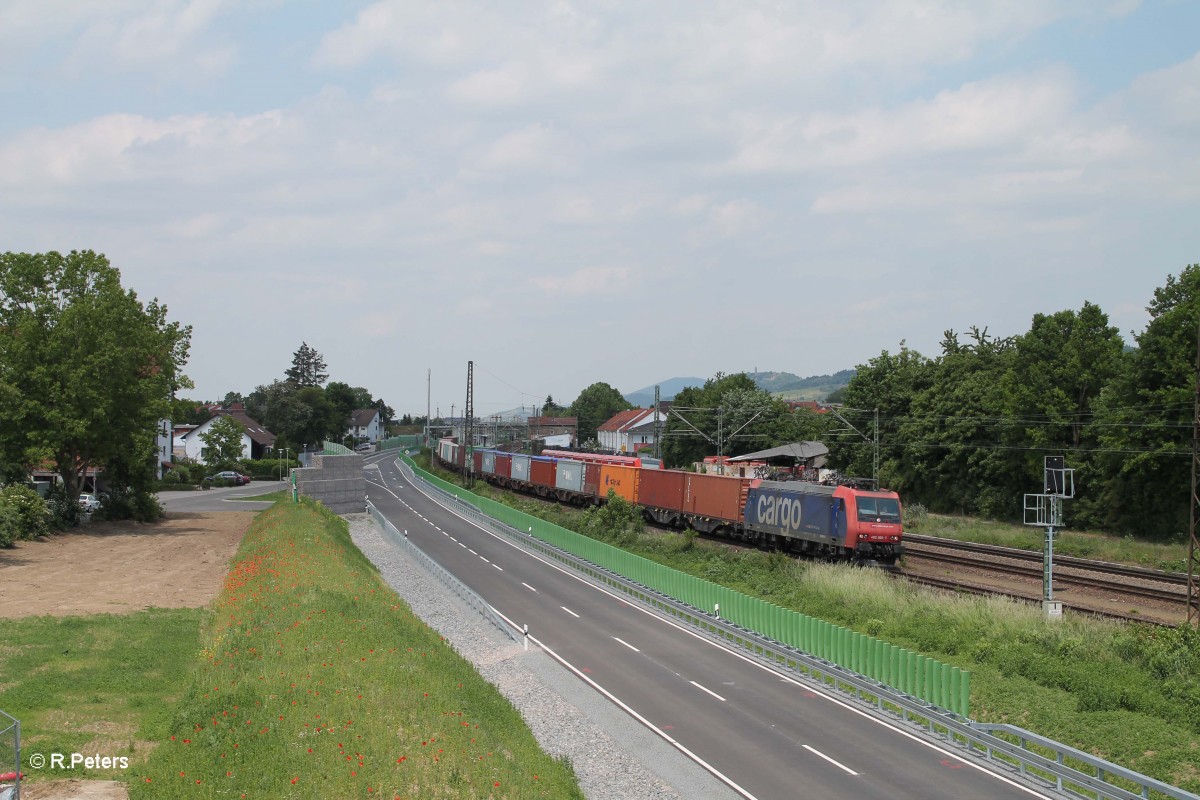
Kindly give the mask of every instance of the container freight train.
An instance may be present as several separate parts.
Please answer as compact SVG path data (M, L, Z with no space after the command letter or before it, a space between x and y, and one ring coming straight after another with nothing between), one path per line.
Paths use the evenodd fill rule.
M539 456L475 449L471 455L473 475L496 486L576 505L592 505L604 502L611 493L641 507L647 518L661 525L730 538L778 550L818 557L893 565L902 552L901 505L897 493L792 481L781 482L648 467L639 458L546 450ZM435 454L443 467L461 473L466 468L466 449L453 439L441 439Z

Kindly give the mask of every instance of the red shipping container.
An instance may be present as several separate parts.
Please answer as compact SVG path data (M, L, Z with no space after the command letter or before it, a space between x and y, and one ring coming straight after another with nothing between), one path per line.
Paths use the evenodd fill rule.
M554 489L556 485L556 474L555 463L553 459L533 458L530 464L530 482L536 486Z
M495 461L495 475L500 477L507 478L511 477L511 455L507 454L497 453Z
M684 511L689 514L732 522L741 522L744 505L749 486L753 479L727 476L689 473L686 478L684 492Z
M600 483L600 474L601 468L600 464L594 463L588 463L584 465L583 488L583 492L592 497L601 497L599 489Z
M483 474L483 451L475 451L473 455L474 472L477 474Z
M685 482L689 473L677 470L643 470L640 479L639 504L649 509L664 509L678 512L683 510Z

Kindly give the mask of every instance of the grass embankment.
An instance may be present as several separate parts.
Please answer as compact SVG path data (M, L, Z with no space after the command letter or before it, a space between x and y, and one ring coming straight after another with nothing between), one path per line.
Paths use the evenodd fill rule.
M0 707L22 722L22 756L28 780L57 779L121 779L127 770L78 767L72 770L33 769L29 765L30 754L73 753L128 758L131 764L140 763L155 746L169 735L173 706L192 667L202 624L208 612L194 609L153 609L132 614L58 618L42 617L0 621Z
M641 532L640 518L609 506L585 512L530 500L477 483L476 490L498 501L688 573L928 655L972 672L971 716L982 721L1015 724L1194 792L1200 790L1200 636L1194 631L1115 623L1070 614L1061 624L1046 623L1037 607L1005 599L947 595L891 579L879 571L800 561L776 554L716 547L691 535L648 535Z
M412 612L382 581L372 566L350 541L345 521L308 502L300 506L280 503L260 515L248 533L202 637L202 652L172 717L170 732L130 779L133 798L246 797L250 798L315 797L567 798L582 797L570 766L543 753L514 707Z
M1187 548L1185 544L1158 543L1086 531L1058 530L1055 534L1055 554L1128 564L1171 571L1186 571ZM1044 529L972 518L929 514L911 507L905 509L905 531L912 533L1010 547L1041 552L1044 547Z

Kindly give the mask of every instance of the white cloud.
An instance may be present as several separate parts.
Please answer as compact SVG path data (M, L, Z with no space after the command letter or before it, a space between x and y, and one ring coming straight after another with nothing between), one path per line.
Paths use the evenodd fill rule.
M619 292L629 285L633 271L628 267L587 267L565 275L538 276L532 279L532 284L538 289L548 294L582 297L597 294L609 294Z
M66 185L148 178L157 173L169 173L174 179L189 174L200 181L214 178L213 170L227 174L254 162L255 150L268 148L287 127L287 120L281 112L269 112L246 117L195 115L156 119L130 114L110 114L56 130L32 129L0 145L0 184L17 185L45 183Z
M745 114L738 119L740 145L730 164L732 169L752 172L807 169L864 164L894 158L969 150L1019 148L1032 136L1061 129L1075 102L1069 77L1058 71L1030 78L1004 78L969 83L952 90L939 91L933 98L913 101L894 109L874 107L845 114L817 112L802 116L774 117L761 114Z
M710 211L710 220L717 232L726 237L739 235L759 228L768 221L770 214L754 202L743 199L738 199L713 207Z
M550 127L541 123L535 123L520 129L510 132L488 146L477 161L477 166L486 170L545 169L556 170L564 168L569 162L567 140Z

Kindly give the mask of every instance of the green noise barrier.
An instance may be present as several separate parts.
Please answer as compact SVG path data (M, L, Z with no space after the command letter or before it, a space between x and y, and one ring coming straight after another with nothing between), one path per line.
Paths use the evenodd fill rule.
M970 672L832 623L790 610L656 563L478 495L424 471L406 454L399 455L422 478L500 522L665 595L709 613L719 605L721 618L961 716L969 719Z

